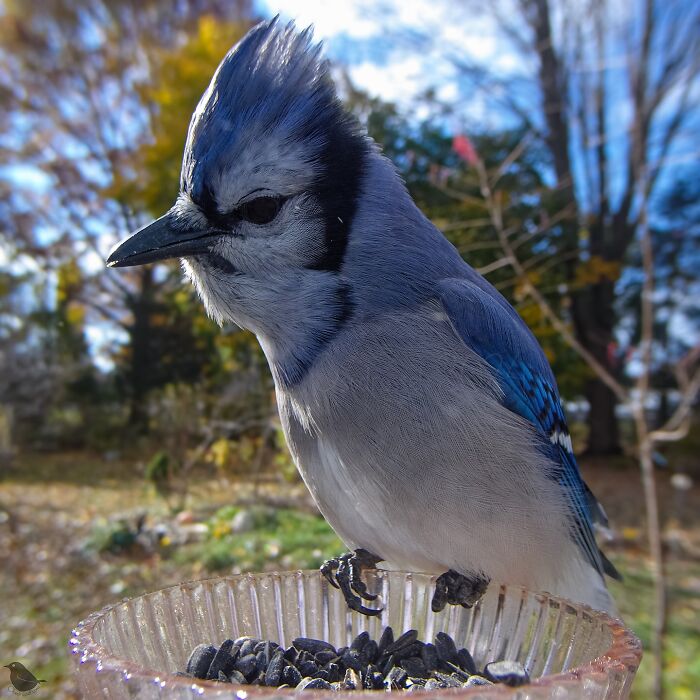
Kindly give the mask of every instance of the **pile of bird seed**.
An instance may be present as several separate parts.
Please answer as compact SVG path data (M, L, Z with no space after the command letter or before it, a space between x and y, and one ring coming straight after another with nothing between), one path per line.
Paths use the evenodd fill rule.
M281 688L338 690L394 690L425 691L443 688L471 687L500 683L514 687L529 683L529 677L523 666L515 661L497 661L489 663L480 671L466 648L458 649L452 638L444 632L437 633L433 643L419 642L417 630L410 630L395 639L392 628L387 626L377 642L366 631L359 634L348 647L336 648L326 641L299 637L286 649L276 643L247 636L225 641L218 649L214 645L202 644L192 650L184 676L227 683L258 685Z

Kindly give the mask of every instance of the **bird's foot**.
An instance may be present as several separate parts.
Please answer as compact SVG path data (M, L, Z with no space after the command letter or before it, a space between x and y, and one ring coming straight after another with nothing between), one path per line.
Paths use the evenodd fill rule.
M446 604L459 605L466 608L471 608L484 594L491 579L483 574L463 575L453 570L449 570L437 578L431 605L432 612L440 612L445 608Z
M353 552L349 552L336 558L325 561L320 568L321 572L331 585L341 590L349 608L368 616L376 616L382 612L382 608L375 609L364 606L361 599L368 601L376 600L377 596L368 592L366 585L361 577L363 569L375 569L377 563L382 562L381 558L363 549L358 549Z

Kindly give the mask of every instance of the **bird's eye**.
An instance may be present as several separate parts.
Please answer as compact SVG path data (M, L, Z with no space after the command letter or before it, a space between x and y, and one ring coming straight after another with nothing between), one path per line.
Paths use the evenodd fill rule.
M281 208L283 201L282 197L264 196L257 198L242 205L240 209L240 213L243 219L255 224L266 224L271 222L275 219Z

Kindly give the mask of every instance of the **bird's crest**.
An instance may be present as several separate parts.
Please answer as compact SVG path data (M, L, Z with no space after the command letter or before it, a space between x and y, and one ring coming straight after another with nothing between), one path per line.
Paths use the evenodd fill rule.
M253 28L223 59L192 117L184 156L181 186L197 203L206 206L209 195L206 188L229 164L250 153L251 145L263 142L276 144L277 158L284 157L285 149L292 146L312 165L320 150L327 145L329 126L348 121L336 96L327 61L320 59L321 44L313 44L311 28L298 32L292 22L284 26L276 17ZM255 163L261 169L265 163Z

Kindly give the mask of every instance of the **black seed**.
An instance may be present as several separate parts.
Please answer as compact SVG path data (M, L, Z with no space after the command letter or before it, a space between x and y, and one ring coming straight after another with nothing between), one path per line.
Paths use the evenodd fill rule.
M328 671L325 669L320 669L314 674L314 678L320 678L322 679L330 682L330 677Z
M450 662L446 662L445 665L449 670L450 674L459 678L463 682L469 679L470 674L464 671L458 666Z
M335 651L327 650L316 653L314 657L315 661L320 665L318 666L323 666L337 658Z
M342 684L343 684L344 689L350 690L361 689L362 687L362 682L361 677L354 669L350 668L346 671Z
M292 687L296 687L301 681L303 677L299 670L293 666L286 666L282 673L281 680L286 684Z
M364 631L356 636L356 637L351 644L350 648L357 651L361 651L370 638L368 631Z
M425 690L435 690L446 687L446 686L436 679L430 678L426 683L424 687Z
M378 646L376 641L370 639L363 647L360 654L360 658L367 664L373 663L378 657Z
M300 637L293 640L293 646L300 650L306 651L313 655L321 651L328 650L336 652L335 647L331 644L322 640Z
M330 683L322 679L318 678L305 678L296 686L298 690L299 689L331 689L332 687Z
M336 663L332 662L326 666L326 670L328 671L329 681L332 682L340 681L342 677L341 667Z
M429 643L423 646L421 650L421 658L427 670L432 671L438 667L439 658L435 646Z
M397 660L415 656L420 656L424 643L417 641L395 651L394 654Z
M229 675L230 682L237 684L246 684L247 682L245 677L240 671L233 669Z
M475 674L477 671L476 665L470 652L465 648L460 648L457 653L458 664L462 669L466 671L470 674Z
M288 661L294 664L299 656L299 651L295 647L291 646L284 652L284 658Z
M487 664L484 670L484 674L489 680L502 683L511 687L517 687L529 683L530 679L526 670L519 662L513 661L507 661L498 661Z
M382 668L382 673L385 677L394 666L396 659L394 655L390 655Z
M408 677L408 675L405 670L399 667L393 667L385 679L384 682L385 687L390 690L395 689L404 688Z
M457 679L450 675L437 671L434 674L434 678L444 685L444 687L461 687L463 681Z
M384 678L381 672L375 671L368 675L370 681L372 689L378 690L383 688L383 684Z
M282 651L278 650L274 654L265 672L264 684L267 686L277 686L280 684L281 678L285 665L285 659Z
M426 677L429 675L423 662L419 657L412 656L401 660L400 665L408 674L409 676Z
M378 644L378 655L382 655L385 651L388 646L394 642L393 629L388 625L383 631Z
M313 677L317 673L319 669L317 664L313 661L303 661L298 666L299 670L304 677Z
M385 652L390 654L409 646L416 642L418 635L417 629L410 629L393 642L386 647Z
M255 649L260 640L252 638L246 638L240 645L240 656L245 656L256 653Z
M408 681L408 683L414 686L416 686L423 687L425 684L427 679L422 677L409 676Z
M357 651L350 649L343 654L340 658L341 663L347 668L353 669L357 671L361 671L364 665Z
M254 640L256 644L259 640L249 636L250 635L244 635L235 639L234 642L235 645L241 647L246 641L255 639Z
M481 676L477 675L472 675L463 685L463 687L471 687L480 686L493 685L493 683L487 679Z
M458 663L457 652L456 645L450 636L443 632L438 632L435 638L434 643L439 659L444 662Z
M297 656L296 662L297 668L301 664L307 662L312 662L316 659L311 653L304 651L300 651Z
M219 678L219 674L222 673L227 676L234 667L236 659L231 655L230 651L234 644L233 640L229 639L223 642L213 659L207 673L207 679L211 680L215 680Z
M264 651L259 651L255 656L256 660L256 664L258 671L264 673L267 668L269 660L266 656Z
M206 679L209 668L218 650L213 645L199 644L192 652L188 660L186 668L186 672L199 679Z
M249 654L244 656L239 657L234 666L234 668L242 673L246 678L249 683L257 675L258 671L256 657L254 654Z

